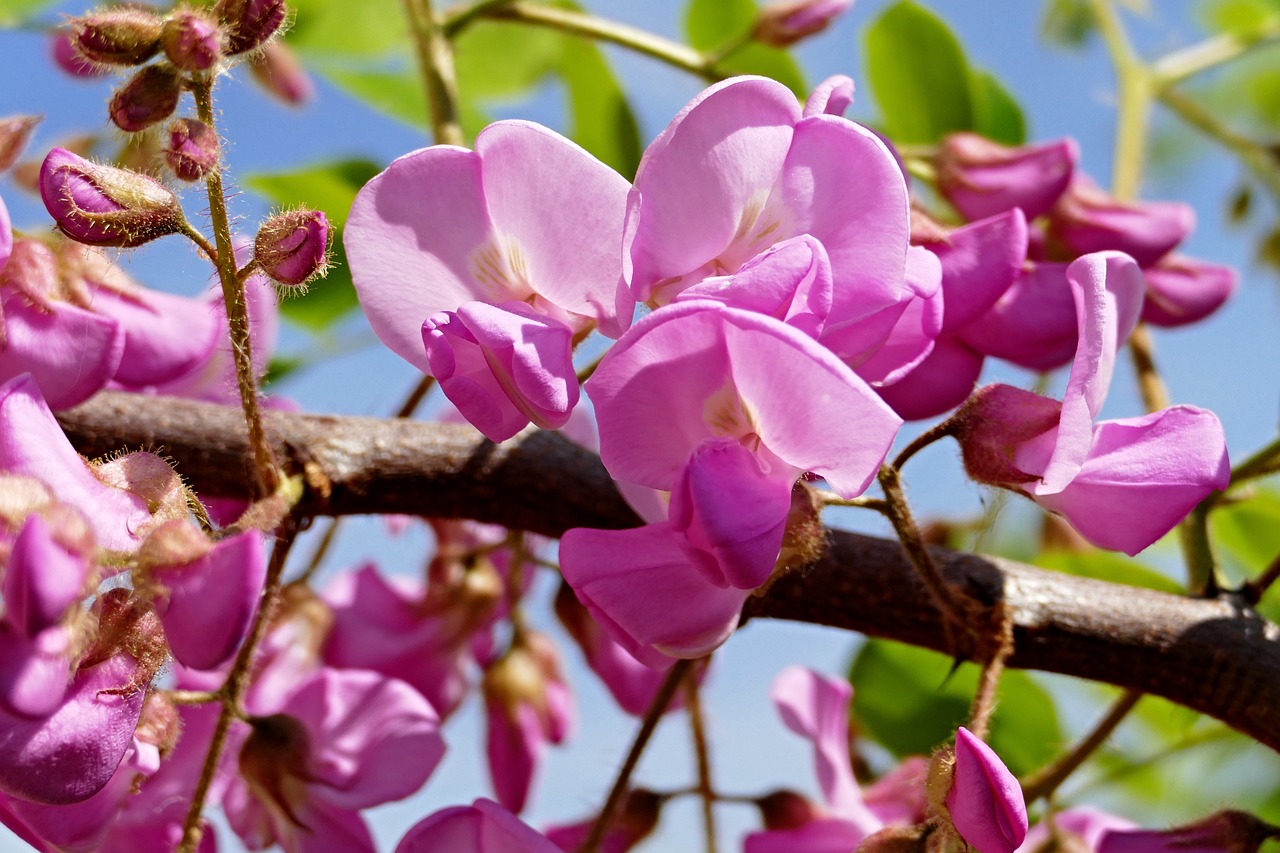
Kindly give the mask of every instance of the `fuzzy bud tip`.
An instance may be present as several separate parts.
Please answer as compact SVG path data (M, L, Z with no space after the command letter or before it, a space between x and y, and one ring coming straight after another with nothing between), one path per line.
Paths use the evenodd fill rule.
M186 223L176 196L161 183L142 174L94 163L61 148L54 148L44 160L39 177L40 192L46 208L62 232L72 239L88 245L128 248L138 246L162 236L181 231Z
M302 285L314 278L322 276L328 269L331 229L324 212L304 209L275 214L262 224L255 240L254 259L265 274L280 284L293 287Z

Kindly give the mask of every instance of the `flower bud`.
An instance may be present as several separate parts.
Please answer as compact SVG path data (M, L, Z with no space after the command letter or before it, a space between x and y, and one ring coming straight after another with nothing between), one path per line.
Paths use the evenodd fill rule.
M153 13L138 8L118 7L107 11L74 19L70 23L74 37L74 44L81 57L91 62L109 65L131 66L143 64L159 50L163 21Z
M958 211L971 221L1002 213L1013 207L1020 207L1029 221L1048 211L1069 186L1079 154L1077 144L1070 138L1040 145L1009 148L972 133L956 133L945 138L940 147L936 162L939 190Z
M214 7L214 11L226 26L225 52L229 57L255 49L266 43L281 27L288 10L283 0L218 0Z
M21 115L0 119L0 173L11 168L24 151L36 126L43 118L39 116L27 115Z
M1112 829L1104 833L1097 846L1097 853L1226 853L1256 853L1265 841L1280 836L1280 828L1270 825L1245 812L1236 810L1224 810L1195 823L1163 831Z
M176 110L182 91L182 81L177 71L167 65L153 64L140 69L109 101L109 117L116 126L127 132L138 132L166 119Z
M216 23L200 13L189 11L183 11L175 14L165 21L162 29L161 44L166 56L174 66L185 71L207 71L217 63L221 56L221 31Z
M208 124L192 118L179 118L170 124L168 143L165 152L165 159L174 174L182 181L195 181L201 179L218 167L220 144L216 133Z
M927 783L931 806L935 812L947 817L951 825L968 846L987 853L1013 853L1022 843L1029 829L1024 798L1018 782L991 748L962 726L957 732L954 750L944 749L934 756Z
M79 79L96 79L104 76L109 72L103 67L86 59L77 48L75 31L60 27L52 32L50 38L50 51L54 64L71 77Z
M324 212L303 209L276 214L262 224L255 240L254 257L258 265L267 276L284 285L299 286L327 271L331 230Z
M784 0L761 9L753 34L755 40L772 47L786 48L807 37L822 31L835 19L849 10L853 4L853 0Z
M1049 235L1051 240L1073 256L1111 249L1129 254L1141 267L1151 266L1175 248L1194 229L1195 215L1192 206L1179 202L1123 202L1086 180L1076 180L1058 201L1049 216Z
M60 148L54 148L44 160L40 173L40 193L47 209L61 231L73 240L90 245L124 247L138 246L162 236L183 230L185 222L178 200L162 183L144 175L91 162Z
M250 70L256 82L270 94L289 106L299 106L310 100L314 94L314 84L294 54L283 42L270 42L249 60Z

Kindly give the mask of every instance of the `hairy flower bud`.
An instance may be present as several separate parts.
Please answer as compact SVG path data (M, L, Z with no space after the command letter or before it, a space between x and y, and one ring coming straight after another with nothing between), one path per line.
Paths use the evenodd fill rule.
M161 37L161 45L167 58L178 68L187 71L207 71L217 63L221 56L221 45L222 33L216 22L199 13L191 11L181 11L164 21Z
M270 42L249 60L250 70L255 80L270 94L289 106L299 106L310 100L314 94L314 84L294 54L283 42Z
M130 66L143 64L159 50L163 21L153 13L137 8L121 7L75 19L70 22L74 37L75 47L83 58L91 62L112 65Z
M218 167L220 147L216 132L208 124L192 118L179 118L170 124L165 156L167 164L178 178L185 181L195 181L201 179Z
M266 43L279 29L285 20L287 8L283 0L218 0L214 7L214 11L226 26L225 54L232 56L256 49Z
M178 200L164 185L144 175L91 162L61 148L54 148L44 160L40 173L40 193L47 209L61 231L73 240L90 245L122 247L135 247L162 236L182 230L185 222Z
M104 67L88 60L82 55L77 46L77 40L74 31L66 28L60 28L53 31L50 36L49 48L54 64L71 77L79 79L97 79L109 73Z
M0 119L0 173L7 170L14 165L25 149L35 128L43 118L39 116L29 115L20 115Z
M138 132L168 118L176 110L182 91L182 81L178 72L169 66L153 63L141 69L120 89L115 93L109 104L109 117L116 126L127 132Z
M327 270L331 232L325 213L303 209L276 214L263 223L255 239L254 258L264 273L274 280L284 285L297 286L323 274Z
M852 7L854 0L784 0L761 8L752 37L757 41L776 48L786 48L807 37L822 31L834 20Z

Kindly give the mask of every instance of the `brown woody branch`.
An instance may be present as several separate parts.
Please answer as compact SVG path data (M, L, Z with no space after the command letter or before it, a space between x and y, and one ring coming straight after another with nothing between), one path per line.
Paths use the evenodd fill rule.
M1280 752L1280 630L1237 598L1198 600L1046 571L1006 560L938 549L933 554L944 576L986 603L1003 602L1015 625L1015 653L1007 665L1067 674L1157 695L1208 714ZM267 413L266 425L277 459L308 476L310 488L302 509L317 515L388 513L470 518L555 536L574 526L617 528L639 524L595 455L554 434L533 432L496 446L464 426L366 418ZM780 579L763 596L748 601L747 616L779 618L833 626L945 651L947 639L941 619L897 542L833 530L830 549L820 561ZM162 450L202 496L244 497L252 480L243 425L236 409L170 399L107 393L58 417L77 449L92 457L126 448Z

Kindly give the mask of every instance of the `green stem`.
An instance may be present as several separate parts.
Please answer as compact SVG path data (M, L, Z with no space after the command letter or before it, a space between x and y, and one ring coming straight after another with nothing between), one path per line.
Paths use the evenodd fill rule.
M641 29L580 12L516 0L508 3L498 4L484 11L484 15L493 19L510 20L557 30L615 44L662 61L670 65L713 82L720 80L724 76L710 59L688 46L653 34ZM453 34L446 23L446 33Z
M1134 52L1112 0L1091 0L1091 6L1115 69L1117 89L1117 129L1113 164L1112 191L1120 201L1132 201L1138 197L1145 154L1147 125L1153 91L1150 71Z
M436 143L463 146L465 142L459 119L457 84L451 44L433 11L431 0L402 0L414 40L426 95L433 135Z
M444 12L442 28L448 38L453 41L464 30L479 18L484 16L496 7L508 4L512 0L478 0L469 6L453 7Z
M1280 39L1280 24L1272 23L1250 32L1220 34L1195 45L1172 52L1152 64L1151 69L1160 85L1171 85L1239 58L1254 49Z
M1198 102L1179 91L1168 87L1158 90L1161 103L1177 115L1185 122L1232 152L1264 183L1275 198L1280 199L1280 158L1275 147L1240 134L1228 128L1215 116Z
M218 770L231 722L239 715L244 696L249 683L253 658L258 646L265 635L280 587L284 564L297 533L297 522L290 516L279 529L268 567L263 592L251 627L219 692L222 700L221 710L212 736L206 758L185 819L182 839L176 853L193 853L199 848L204 829L201 819L209 788Z
M1260 450L1256 452L1233 468L1231 473L1230 486L1233 488L1249 480L1275 473L1280 465L1280 438L1277 438Z
M213 169L205 178L211 223L213 227L216 249L214 259L223 294L237 378L238 390L247 425L250 448L253 455L257 498L263 498L273 493L278 485L276 466L262 421L252 357L252 344L243 282L239 280L220 169ZM191 88L199 119L211 127L215 126L212 97L213 77L201 77L192 82Z
M692 667L693 661L681 659L673 665L646 712L628 753L610 791L605 803L592 826L589 835L576 853L597 853L612 820L614 813L627 793L631 776L658 723L671 701L677 689Z

